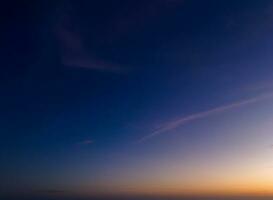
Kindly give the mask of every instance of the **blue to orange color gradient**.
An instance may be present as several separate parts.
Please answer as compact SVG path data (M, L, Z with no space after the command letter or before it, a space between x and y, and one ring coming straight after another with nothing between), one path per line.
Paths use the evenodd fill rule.
M43 1L4 3L1 9L1 29L1 47L0 98L1 121L0 132L0 193L6 196L64 197L134 196L140 195L155 196L215 196L220 195L273 196L273 4L273 0L254 1L218 0L150 0L146 1L67 1L49 2Z

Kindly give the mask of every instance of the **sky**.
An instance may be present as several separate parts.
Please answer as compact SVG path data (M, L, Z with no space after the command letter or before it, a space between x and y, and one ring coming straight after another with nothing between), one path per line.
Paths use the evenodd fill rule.
M254 0L143 0L61 1L23 1L5 2L1 7L1 30L0 105L0 193L4 195L35 196L68 196L161 195L273 195L273 62L272 58L273 44L273 0L258 1Z

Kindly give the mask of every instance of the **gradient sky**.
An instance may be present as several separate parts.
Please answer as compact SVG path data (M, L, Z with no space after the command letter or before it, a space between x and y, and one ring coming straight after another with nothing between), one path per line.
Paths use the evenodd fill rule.
M129 1L115 0L104 1L15 1L1 6L1 37L0 108L1 112L0 129L0 192L4 194L51 195L80 195L147 194L151 195L216 194L273 194L273 0L267 0L136 0Z

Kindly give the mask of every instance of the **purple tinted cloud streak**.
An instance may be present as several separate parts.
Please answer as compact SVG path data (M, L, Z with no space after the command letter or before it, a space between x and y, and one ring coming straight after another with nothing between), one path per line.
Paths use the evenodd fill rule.
M92 56L88 54L81 38L76 34L70 31L65 29L61 29L58 34L60 43L61 44L62 52L61 59L62 57L62 63L67 66L77 67L82 68L98 70L104 71L119 72L121 71L121 68L104 61L97 59L92 58Z
M79 143L79 144L84 145L89 145L94 143L94 141L92 140L84 140L80 142Z
M138 140L139 143L144 142L154 137L168 132L172 130L194 121L196 120L205 118L210 116L216 114L229 110L244 106L250 104L266 99L271 98L273 97L273 93L268 93L266 94L260 95L255 97L244 100L239 101L226 105L221 106L205 111L186 116L179 119L167 122L165 125L158 129L147 135L146 135Z

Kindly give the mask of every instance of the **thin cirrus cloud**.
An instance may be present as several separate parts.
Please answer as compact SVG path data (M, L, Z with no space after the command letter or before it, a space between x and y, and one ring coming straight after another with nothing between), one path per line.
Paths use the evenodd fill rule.
M89 145L94 143L94 141L92 140L84 140L80 142L77 144L84 145Z
M59 20L57 20L56 29L56 36L59 43L61 59L63 65L71 67L89 69L106 72L121 73L132 71L128 67L122 66L103 59L100 59L91 53L92 46L86 46L85 39L79 31L75 31L75 29L82 30L85 28L77 26L77 21L70 10L75 11L75 9L72 2L66 2L66 5L62 9ZM137 2L135 6L129 6L129 10L116 14L102 30L101 34L104 42L115 43L121 40L126 35L134 35L139 29L143 29L158 20L166 14L168 14L171 10L184 4L184 0L176 0L168 1L162 0L143 2Z
M62 64L66 66L78 68L92 69L93 70L108 72L113 72L118 73L123 72L123 68L103 60L96 58L88 49L84 43L84 39L78 31L72 30L71 25L71 17L68 13L64 13L59 22L57 23L55 31L56 38L58 42L60 49L60 55ZM69 26L71 28L68 28L68 24Z
M229 110L241 107L250 104L273 97L273 93L267 93L265 94L243 100L231 103L231 104L221 106L205 111L186 116L186 117L179 118L179 119L167 122L166 124L149 134L144 136L138 140L136 142L141 143L153 138L161 134L163 134L196 120L202 119L210 116L216 114Z
M71 67L80 68L90 69L94 70L112 72L119 73L123 71L121 67L115 65L105 61L93 57L88 51L84 44L83 39L80 35L60 25L58 28L57 33L57 38L59 42L61 59L63 65Z

